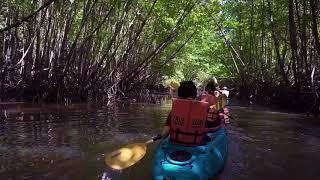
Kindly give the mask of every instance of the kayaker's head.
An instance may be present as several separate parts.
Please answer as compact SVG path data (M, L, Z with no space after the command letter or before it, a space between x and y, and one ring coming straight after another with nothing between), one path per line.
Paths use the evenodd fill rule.
M191 98L195 99L197 96L197 89L195 85L192 81L182 81L184 82L180 82L180 85L178 89L178 94L179 98L184 99Z
M209 94L214 95L214 92L217 90L219 90L219 86L215 80L210 80L207 84L205 89Z

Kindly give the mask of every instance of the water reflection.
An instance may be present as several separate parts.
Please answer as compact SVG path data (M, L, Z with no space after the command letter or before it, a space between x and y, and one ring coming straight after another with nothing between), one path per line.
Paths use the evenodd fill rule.
M0 110L0 179L116 179L152 179L152 160L156 144L149 146L146 156L137 164L123 171L114 171L105 166L104 161L105 154L124 145L144 141L158 133L165 120L170 107L170 101L162 101L161 105L122 102L116 105L110 106L74 105L66 107L62 106L47 106L41 107L29 106L13 107ZM319 179L320 173L315 163L320 161L320 130L318 122L296 114L280 113L272 111L236 106L232 106L231 111L236 120L233 120L228 128L229 144L229 156L225 168L217 179L278 179L282 178L295 179Z
M149 138L156 132L162 117L161 113L168 113L164 111L159 111L159 106L152 105L138 104L121 103L117 106L103 107L95 107L84 105L76 105L68 107L53 106L55 107L22 107L6 109L1 109L0 122L0 179L23 179L27 178L36 179L51 179L73 179L76 177L81 177L85 174L90 179L94 179L99 176L97 170L105 168L103 161L104 153L109 151L124 144L130 143L141 140L145 140ZM96 173L91 173L86 166L93 163L97 168L93 171ZM71 171L77 169L80 174L76 175Z

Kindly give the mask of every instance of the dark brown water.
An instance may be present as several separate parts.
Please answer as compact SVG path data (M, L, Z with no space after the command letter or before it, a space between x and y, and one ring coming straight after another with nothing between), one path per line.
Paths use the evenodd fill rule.
M3 107L0 111L0 180L15 179L48 179L56 180L60 179L95 180L142 179L147 180L152 178L152 159L156 144L149 146L146 157L131 168L121 171L112 171L104 165L104 155L109 152L124 145L137 142L143 142L159 132L170 108L170 101L163 101L160 105L140 104L119 104L115 106L109 106L99 107L87 105L59 106L49 106L41 107L23 106ZM264 109L254 109L249 107L231 106L231 111L236 120L232 120L228 128L229 140L229 156L224 169L217 179L222 180L254 180L258 179L273 180L279 179L304 180L320 179L320 120L308 119L302 115L274 112Z

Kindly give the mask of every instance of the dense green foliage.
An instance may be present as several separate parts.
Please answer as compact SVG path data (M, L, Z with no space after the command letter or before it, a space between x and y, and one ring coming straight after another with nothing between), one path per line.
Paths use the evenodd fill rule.
M245 91L240 93L248 95L253 94L260 98L260 101L274 103L275 98L282 103L289 104L301 108L300 104L307 103L307 104L314 103L318 98L315 85L319 79L319 70L320 66L319 59L320 55L319 36L319 12L320 6L319 1L311 0L281 0L277 1L267 0L235 1L229 0L224 5L223 24L228 33L231 43L234 47L234 57L238 65L238 80L240 86L240 90ZM305 96L314 97L314 101L305 99Z
M172 70L164 70L166 65L170 63L180 52L195 32L190 26L196 23L190 16L198 5L196 1L184 1L170 2L162 0L147 1L135 0L120 1L116 0L94 0L72 1L49 0L45 2L41 1L14 1L8 0L3 2L0 10L2 22L6 27L0 30L2 51L0 56L1 82L2 99L19 98L33 100L60 101L79 100L83 101L92 100L103 100L118 94L124 95L142 85L153 84L158 84L163 80L162 76Z
M319 2L315 0L251 0L247 1L229 0L182 0L178 1L156 0L151 1L141 0L95 0L63 1L59 0L43 1L20 1L6 0L0 3L0 29L19 23L1 33L0 45L2 49L0 59L1 90L3 95L2 99L16 97L27 99L52 101L79 100L93 100L109 98L115 95L126 95L131 92L136 93L167 81L194 80L200 84L213 77L232 79L235 87L239 88L241 94L247 97L251 94L260 95L263 102L278 94L274 89L285 87L284 93L293 88L295 93L302 93L306 87L311 86L315 96L314 80L319 72L320 45L319 40ZM43 5L45 1L51 3L29 18L25 19Z

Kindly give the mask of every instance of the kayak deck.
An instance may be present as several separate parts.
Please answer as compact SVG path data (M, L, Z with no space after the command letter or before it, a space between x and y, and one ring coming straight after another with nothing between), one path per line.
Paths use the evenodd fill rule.
M154 164L154 179L158 180L162 180L166 179L169 180L196 179L194 180L203 179L207 179L215 175L223 168L224 164L227 154L227 137L225 128L221 128L214 132L208 134L210 141L205 145L193 147L183 146L170 143L168 137L160 143L156 153Z

